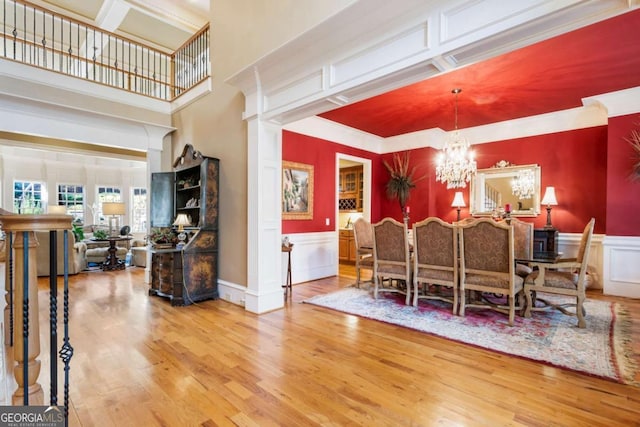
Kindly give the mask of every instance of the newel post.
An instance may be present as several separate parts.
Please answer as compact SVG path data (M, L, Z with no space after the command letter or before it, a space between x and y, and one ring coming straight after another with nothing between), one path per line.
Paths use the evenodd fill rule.
M15 316L13 326L13 345L15 365L14 370L15 379L18 385L12 397L12 405L44 405L44 392L38 381L41 365L40 359L40 348L39 313L36 250L38 243L34 231L39 230L54 233L58 230L70 230L72 217L67 215L0 215L0 223L4 231L11 235L13 246L13 301L9 301L12 305ZM50 297L52 301L53 318L55 319L56 301L57 296L54 292ZM52 291L55 292L57 279L53 277ZM56 324L51 324L52 329L51 334L55 336ZM66 292L66 274L65 277L65 303L67 299ZM52 404L56 405L56 398L52 396ZM7 248L7 253L11 254L11 248ZM49 260L55 264L56 258ZM51 388L55 393L57 386ZM51 346L57 346L52 341Z

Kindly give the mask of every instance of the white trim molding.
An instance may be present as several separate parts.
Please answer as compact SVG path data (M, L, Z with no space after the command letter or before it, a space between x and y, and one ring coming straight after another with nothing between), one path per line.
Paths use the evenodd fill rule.
M603 291L605 295L612 295L633 298L640 298L640 237L624 236L605 236L603 243Z

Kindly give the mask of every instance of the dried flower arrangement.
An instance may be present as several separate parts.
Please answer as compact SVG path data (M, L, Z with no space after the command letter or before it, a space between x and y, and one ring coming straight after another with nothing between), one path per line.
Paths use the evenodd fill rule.
M633 129L629 138L624 139L629 142L633 150L632 158L634 162L631 173L630 178L635 181L640 180L640 130Z
M386 189L387 197L398 200L402 212L403 218L407 218L406 203L410 195L410 191L414 188L416 183L425 177L414 178L415 166L409 170L409 151L402 154L395 153L393 156L393 163L389 164L385 159L383 162L385 167L390 174L390 178L386 185Z

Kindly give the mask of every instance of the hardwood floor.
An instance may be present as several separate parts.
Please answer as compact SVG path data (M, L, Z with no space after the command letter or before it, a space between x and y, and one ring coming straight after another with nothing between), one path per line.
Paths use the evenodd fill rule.
M353 283L353 267L342 268L343 275L294 286L292 299L284 309L257 316L225 301L205 301L189 307L173 307L164 299L147 296L148 286L143 283L143 269L133 267L124 271L83 273L70 278L70 331L75 354L71 362L71 426L304 426L323 425L410 426L447 425L554 425L625 426L640 425L640 388L627 386L460 344L406 329L301 303L313 295L329 292ZM617 299L626 305L633 317L633 342L640 355L640 301ZM43 341L41 382L48 403L47 348ZM45 281L40 282L41 311L49 301ZM48 331L48 314L41 314L41 333ZM614 299L591 293L590 298Z

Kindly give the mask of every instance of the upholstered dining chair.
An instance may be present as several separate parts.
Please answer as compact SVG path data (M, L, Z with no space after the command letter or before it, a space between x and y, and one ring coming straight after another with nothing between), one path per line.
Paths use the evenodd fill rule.
M515 274L513 227L503 222L497 222L488 218L483 218L466 225L458 226L460 238L460 301L459 314L464 317L466 308L489 308L509 315L509 325L513 325L516 307L516 296L523 291L523 278ZM502 295L507 298L506 302L484 295L488 293ZM470 294L468 300L466 294L467 290L479 295L472 299Z
M533 258L534 228L534 223L522 221L516 218L512 218L508 221L514 230L514 257L518 260L529 260ZM527 262L522 261L516 263L516 274L519 276L524 278L534 270L531 267Z
M414 288L413 299L413 305L417 306L419 299L434 299L451 303L453 314L457 314L458 302L458 227L433 217L413 224L414 257L413 262L414 266L413 279ZM452 297L442 293L442 287L452 288ZM430 293L430 285L438 287L435 293ZM418 291L421 284L423 287L422 292Z
M362 270L368 270L373 272L373 246L374 242L373 235L373 228L371 223L363 218L359 218L354 222L353 227L356 251L355 263L356 275L356 287L360 288ZM373 278L368 282L372 283Z
M561 259L553 263L532 263L537 269L525 278L524 291L527 301L524 316L530 318L532 310L556 309L568 315L575 315L578 319L578 328L586 328L585 318L586 312L583 305L585 298L585 285L589 255L595 221L593 217L584 228L577 256L573 258ZM575 297L575 303L555 303L539 298L536 292L542 292ZM565 307L575 307L575 312L568 311ZM544 303L542 307L535 306L538 301Z
M406 295L405 304L410 305L411 281L412 267L406 225L391 218L386 218L373 225L374 235L374 298L377 299L379 292L394 292Z

